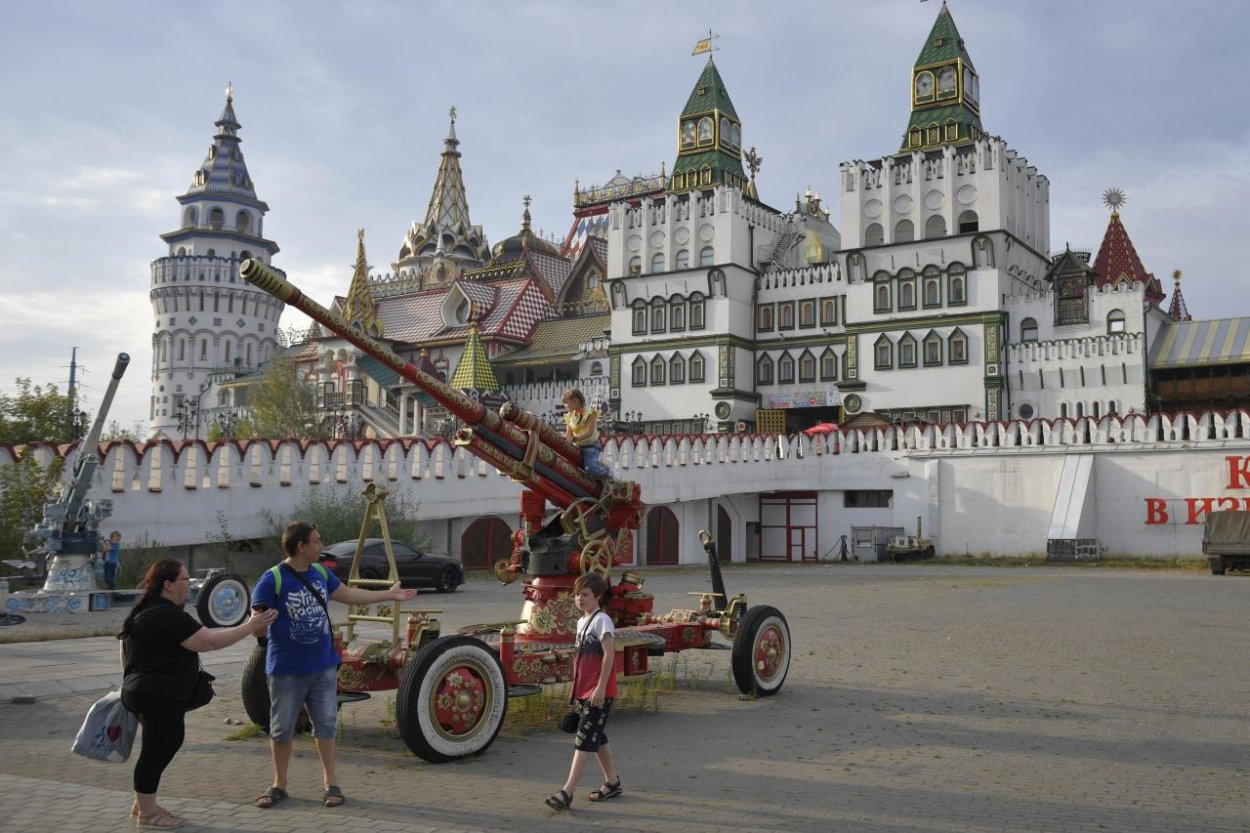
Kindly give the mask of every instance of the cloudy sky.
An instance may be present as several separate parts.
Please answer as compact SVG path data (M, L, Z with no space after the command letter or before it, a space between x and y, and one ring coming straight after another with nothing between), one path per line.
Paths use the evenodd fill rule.
M837 225L838 163L893 153L907 121L909 72L941 4L914 0L721 0L358 2L222 0L212 3L52 1L9 5L0 37L0 71L7 80L0 124L9 159L0 169L0 391L11 392L19 375L65 387L72 346L78 346L85 401L99 403L116 352L133 355L111 414L125 425L147 420L151 359L150 261L167 253L158 235L180 225L177 202L209 147L227 82L233 82L245 156L259 196L271 207L264 229L282 247L274 262L323 303L348 287L357 228L366 228L370 262L387 271L409 223L424 216L447 126L447 108L454 104L472 216L494 243L516 232L524 194L532 194L535 226L563 237L571 222L573 181L600 185L615 173L653 174L675 157L675 121L705 61L689 51L710 29L718 34L716 60L743 125L744 140L765 158L758 182L762 200L784 210L808 186L830 199ZM1146 265L1171 291L1170 271L1184 269L1186 299L1195 317L1250 315L1244 245L1250 178L1250 51L1244 47L1247 5L1240 0L952 0L950 8L981 77L983 122L1051 180L1052 246L1097 247L1107 221L1101 193L1116 186L1128 194L1122 217Z

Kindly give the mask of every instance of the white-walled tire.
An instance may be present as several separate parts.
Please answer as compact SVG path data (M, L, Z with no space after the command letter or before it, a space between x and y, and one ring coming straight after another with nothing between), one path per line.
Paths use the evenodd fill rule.
M765 697L775 694L781 689L788 672L791 654L790 632L785 617L774 607L762 605L748 608L739 625L732 648L731 665L735 684L743 694Z
M492 744L502 727L507 709L507 686L504 671L496 656L483 641L469 636L448 636L423 646L406 664L400 678L396 702L396 719L402 737L411 751L426 761L440 763L482 753Z
M207 627L218 628L226 628L238 625L248 618L250 611L250 597L246 582L237 575L223 574L212 577L205 581L197 596L196 609L201 623Z

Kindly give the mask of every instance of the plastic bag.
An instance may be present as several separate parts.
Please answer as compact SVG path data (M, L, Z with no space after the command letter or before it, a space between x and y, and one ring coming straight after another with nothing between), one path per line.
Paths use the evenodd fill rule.
M138 723L137 716L127 710L122 703L120 691L110 691L92 705L72 746L73 752L95 760L118 763L126 761L130 754L137 731Z

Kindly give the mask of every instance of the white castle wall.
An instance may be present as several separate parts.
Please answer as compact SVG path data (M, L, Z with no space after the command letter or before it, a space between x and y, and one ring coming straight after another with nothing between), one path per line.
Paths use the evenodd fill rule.
M669 505L681 523L681 561L696 564L704 558L695 538L699 528L713 528L718 503L733 519L733 558L741 560L747 550L746 523L759 520L758 494L807 490L819 493L817 554L826 554L854 524L889 524L912 528L918 515L941 553L1043 553L1063 458L1074 453L1093 455L1098 537L1110 554L1148 557L1198 554L1204 513L1219 508L1250 509L1250 410L1190 415L989 423L854 430L823 437L742 434L608 439L603 458L621 478L638 481L649 506ZM459 536L473 519L494 514L514 528L520 488L472 456L441 441L299 442L290 441L113 443L106 446L91 496L114 499L114 515L105 525L121 530L126 540L178 546L201 543L221 535L222 520L235 539L265 536L314 490L357 491L373 480L420 503L420 514L436 542L458 555ZM891 509L847 509L843 501L845 490L893 490ZM73 447L34 446L28 452L44 463ZM0 444L0 465L14 460L14 449Z

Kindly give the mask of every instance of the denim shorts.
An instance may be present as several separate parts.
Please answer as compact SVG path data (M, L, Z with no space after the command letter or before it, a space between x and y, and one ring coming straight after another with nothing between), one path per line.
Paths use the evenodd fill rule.
M272 741L283 744L291 741L302 706L306 706L312 724L314 738L331 739L336 737L337 701L337 667L331 666L321 671L304 675L276 675L267 677L271 702L269 735Z

